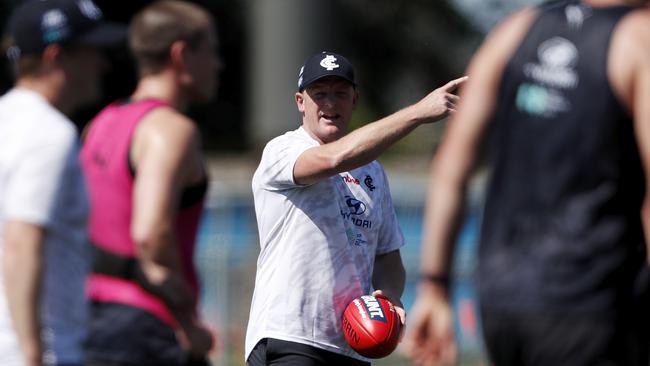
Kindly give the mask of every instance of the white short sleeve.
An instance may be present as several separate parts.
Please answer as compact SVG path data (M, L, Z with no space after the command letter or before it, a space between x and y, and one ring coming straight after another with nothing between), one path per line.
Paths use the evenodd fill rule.
M270 141L266 146L263 152L257 177L260 188L271 191L281 190L297 186L294 180L293 170L296 162L300 155L310 148L315 146L314 141L309 139L292 138L287 134L301 134L305 133L301 128L276 138Z
M76 134L70 129L59 135L51 137L47 144L31 145L22 151L22 155L18 161L13 167L13 172L9 175L6 187L5 219L17 219L32 223L46 226L50 223L54 205L58 192L61 188L62 176L70 159L76 159Z

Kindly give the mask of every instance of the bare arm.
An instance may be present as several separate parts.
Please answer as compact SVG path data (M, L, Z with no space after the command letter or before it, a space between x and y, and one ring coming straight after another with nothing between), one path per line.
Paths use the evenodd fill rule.
M340 172L347 171L364 165L374 160L394 143L405 136L418 126L424 123L435 122L454 112L457 96L450 94L467 78L461 78L451 81L442 87L435 90L418 102L384 118L355 130L336 141L307 150L298 159L294 167L294 180L300 184L311 184Z
M373 296L384 296L393 304L398 315L399 315L402 326L401 335L403 333L406 317L405 311L401 299L404 289L406 276L405 271L399 250L395 250L387 253L376 256L374 266L372 280L373 287L377 290L373 291Z
M372 282L374 288L382 291L383 295L390 299L395 304L401 307L402 305L400 300L404 290L405 282L405 272L399 249L385 254L377 255L375 259Z
M425 212L421 256L421 274L440 279L448 278L451 256L464 205L465 187L475 163L475 156L482 142L483 135L493 113L502 72L509 58L528 28L535 14L533 10L527 9L508 18L494 30L474 56L468 70L469 80L461 92L461 101L457 112L449 122L445 136L433 164ZM455 359L455 343L453 335L453 321L445 281L422 281L418 288L418 296L411 315L412 325L407 335L407 350L416 365L432 362L453 363Z
M465 188L470 174L474 166L476 154L482 143L483 134L492 116L496 103L496 99L503 69L533 18L534 12L528 9L513 15L497 27L480 48L471 62L468 71L471 78L462 91L459 109L455 116L451 119L439 150L433 164L424 221L421 263L421 273L431 275L448 275L451 253L464 205Z
M33 366L38 366L42 364L42 346L40 336L40 293L43 264L42 259L42 253L44 230L39 226L19 221L9 221L5 224L3 265L4 271L5 288L12 321L26 365Z
M632 106L635 123L635 133L645 174L646 192L641 214L645 237L647 257L647 261L650 265L650 102L650 60L650 54L647 53L650 48L650 30L647 25L650 23L650 10L646 10L639 15L634 27L633 32L638 36L639 44L636 49L638 59L634 66Z
M206 353L210 347L206 339L199 340L201 344L192 344L193 335L201 328L196 318L194 297L183 276L183 268L180 260L178 244L174 230L174 222L183 188L198 181L203 174L198 147L198 134L192 122L186 118L169 109L160 109L150 113L141 123L136 131L132 148L132 157L136 172L134 188L133 216L131 230L137 250L137 256L143 272L153 291L163 300L180 324L185 338L180 341L188 341L190 350L198 355Z
M623 19L613 36L609 56L608 72L614 90L633 115L635 132L637 142L645 175L646 192L641 214L647 248L647 260L650 265L650 103L650 55L648 51L650 47L650 30L647 26L650 22L650 10L646 8L645 10L637 11Z
M642 208L642 221L645 234L645 240L647 248L647 261L650 266L650 102L650 70L650 59L646 59L643 70L640 70L635 87L636 90L634 99L635 109L635 128L637 141L641 154L645 174L646 190L644 202ZM645 45L650 48L650 41Z

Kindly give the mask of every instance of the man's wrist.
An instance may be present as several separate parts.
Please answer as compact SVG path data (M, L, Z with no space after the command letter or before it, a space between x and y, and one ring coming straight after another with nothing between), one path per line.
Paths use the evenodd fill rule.
M443 298L447 299L449 296L449 285L450 281L449 279L445 279L441 276L421 276L417 286L418 297L428 297Z
M426 283L439 286L445 288L445 289L449 288L451 281L451 277L447 274L441 274L421 273L419 279L421 283Z

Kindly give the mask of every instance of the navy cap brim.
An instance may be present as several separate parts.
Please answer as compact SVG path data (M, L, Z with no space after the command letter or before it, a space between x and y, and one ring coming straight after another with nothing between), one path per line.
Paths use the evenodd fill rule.
M82 35L73 40L72 42L77 44L102 47L106 47L117 46L126 42L127 32L127 27L121 24L112 22L103 22L88 30Z
M303 80L301 89L299 90L303 90L306 88L311 84L321 79L328 77L337 77L344 80L348 82L354 87L358 86L357 85L354 81L347 77L338 73L332 73L330 74L323 74L311 79L312 80Z

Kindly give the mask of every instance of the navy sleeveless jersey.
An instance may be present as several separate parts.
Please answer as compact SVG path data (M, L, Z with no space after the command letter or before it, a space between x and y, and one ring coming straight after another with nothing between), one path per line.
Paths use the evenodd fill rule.
M633 282L644 264L645 250L640 211L644 195L645 181L633 130L633 121L613 92L607 77L607 57L611 36L617 23L632 7L591 8L577 1L557 1L540 6L538 16L504 70L491 132L492 173L482 228L479 268L479 286L482 305L492 309L515 311L604 311L634 301Z

